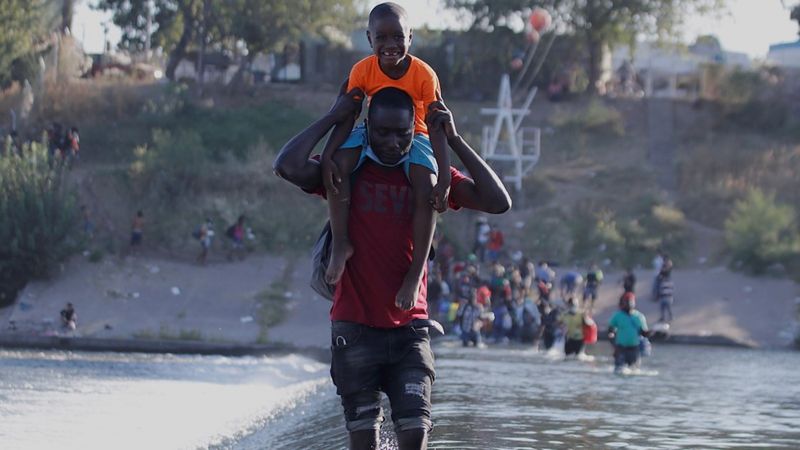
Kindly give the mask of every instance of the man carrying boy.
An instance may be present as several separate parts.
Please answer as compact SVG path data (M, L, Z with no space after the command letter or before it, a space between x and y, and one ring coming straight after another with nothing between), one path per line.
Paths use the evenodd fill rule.
M442 97L438 78L432 68L418 58L408 53L413 37L406 11L398 4L387 2L375 6L369 14L367 35L373 54L356 63L350 71L347 92L358 88L370 98L377 92L387 87L394 87L402 90L412 98L415 114L413 132L407 137L411 139L407 162L404 166L415 202L431 201L431 207L414 209L412 262L397 294L398 300L408 305L414 304L433 235L436 221L434 210L442 212L448 207L446 201L451 182L449 157L445 134L430 135L424 120L429 105ZM344 270L346 262L354 253L348 221L349 210L352 206L350 175L367 156L366 131L362 125L353 129L355 117L349 117L335 126L321 156L323 179L327 194L331 232L331 254L326 273L326 282L336 285Z
M427 448L428 433L432 427L430 396L435 374L427 323L425 275L423 270L420 290L414 305L398 305L395 298L412 261L413 211L419 208L431 208L427 201L419 202L411 195L410 183L401 166L410 149L414 126L414 109L412 99L404 92L395 88L386 88L373 95L367 118L368 144L374 157L366 159L352 177L352 201L348 219L354 251L336 288L331 312L332 344L331 374L343 404L351 449L377 449L379 428L384 416L380 406L381 392L387 393L392 407L392 416L400 449ZM427 120L430 133L444 133L447 141L473 178L469 178L449 167L452 177L449 205L455 209L464 207L492 213L503 213L511 207L510 197L497 176L457 133L451 114L442 103L436 102L429 109ZM309 126L284 145L273 165L276 174L310 193L325 194L320 163L310 157L315 146L335 124L357 113L363 93L355 90L340 96L330 112Z

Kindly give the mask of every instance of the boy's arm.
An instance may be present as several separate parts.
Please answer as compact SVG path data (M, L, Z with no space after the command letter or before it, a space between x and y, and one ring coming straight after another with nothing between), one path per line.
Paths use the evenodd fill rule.
M431 103L428 113L429 131L432 135L438 127L443 129L450 146L462 162L472 178L468 178L457 184L453 189L451 196L458 204L464 207L494 214L504 213L511 208L512 202L509 194L497 175L486 163L463 139L456 130L452 114L441 101Z
M353 116L360 106L359 96L363 99L363 93L359 90L353 90L345 94L341 94L329 112L296 135L284 145L273 163L273 170L276 175L303 189L311 191L319 187L322 181L320 165L318 161L310 159L311 153L318 143L333 126L348 117Z

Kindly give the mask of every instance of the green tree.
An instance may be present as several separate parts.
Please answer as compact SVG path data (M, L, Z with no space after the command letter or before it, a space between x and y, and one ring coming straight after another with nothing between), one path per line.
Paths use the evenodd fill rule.
M20 289L31 279L48 275L56 265L76 249L77 241L74 234L78 214L75 195L64 183L63 165L50 163L45 145L35 143L25 146L21 156L11 154L0 157L0 218L0 271L0 306L12 302Z
M776 203L773 195L768 195L757 189L753 189L744 199L736 203L733 211L725 223L725 237L727 245L735 261L739 261L746 267L758 273L764 270L771 264L784 261L789 257L796 254L800 249L800 240L795 219L795 210L790 206Z
M44 2L37 0L0 0L0 52L0 87L6 87L14 78L11 71L19 61L34 51L34 42L40 28L39 14Z
M61 31L72 28L72 24L74 13L74 8L78 0L61 0Z
M149 11L150 0L101 0L96 7L101 10L113 12L113 22L124 30L120 46L142 50L146 39L148 14L153 13L153 25L150 31L152 44L161 47L170 54L166 75L173 80L175 68L191 45L199 41L205 23L205 44L235 50L238 42L245 42L248 58L253 58L259 52L273 50L308 33L318 32L326 26L343 27L353 23L355 14L354 0L295 0L291 1L267 0L152 0L153 12Z
M534 7L540 6L549 10L557 20L565 26L568 31L581 38L589 56L587 71L589 78L589 88L595 90L600 77L603 49L624 42L633 43L638 35L658 35L663 37L674 33L687 15L691 13L704 13L722 7L725 0L521 0L447 0L447 4L451 7L471 13L473 17L473 27L490 29L495 26L509 24L520 18L527 20L526 14Z
M202 11L202 0L100 0L94 7L100 10L113 12L112 21L123 30L119 47L134 50L143 50L149 30L152 46L161 46L169 55L166 71L166 76L174 80L174 73L177 66L184 56L192 40L196 38ZM148 17L152 14L151 27L148 31Z

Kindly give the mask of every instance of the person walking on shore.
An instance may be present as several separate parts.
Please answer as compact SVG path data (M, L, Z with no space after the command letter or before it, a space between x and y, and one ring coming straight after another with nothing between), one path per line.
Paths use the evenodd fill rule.
M143 231L145 223L143 211L139 209L133 219L131 227L130 249L131 253L135 253L141 247L143 238Z
M200 225L197 233L197 237L201 246L201 250L196 259L199 264L204 265L206 264L209 250L215 233L213 229L213 224L210 218L206 218L205 222Z
M672 307L674 299L674 284L670 275L663 273L658 276L658 294L657 294L660 310L660 317L659 322L668 323L673 320Z

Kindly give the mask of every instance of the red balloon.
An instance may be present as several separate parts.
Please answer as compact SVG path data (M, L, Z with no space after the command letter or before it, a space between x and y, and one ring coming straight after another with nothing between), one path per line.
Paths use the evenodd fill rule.
M531 24L536 31L540 33L550 27L552 23L552 18L548 11L544 9L537 7L532 12L529 19Z
M531 44L535 44L539 42L541 36L540 35L536 30L530 30L526 35L526 37L527 41Z

